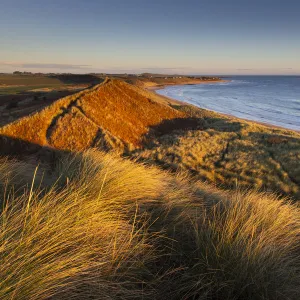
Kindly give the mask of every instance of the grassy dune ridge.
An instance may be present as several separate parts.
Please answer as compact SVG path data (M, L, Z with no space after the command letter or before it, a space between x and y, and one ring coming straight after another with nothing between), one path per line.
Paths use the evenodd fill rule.
M37 169L35 163L20 163L5 159L0 162L0 179L2 210L1 216L0 249L1 262L0 271L0 299L7 299L215 299L298 299L300 274L299 239L300 227L299 206L284 199L280 200L271 194L238 191L225 192L181 174L172 175L154 168L94 150L74 155L62 155L52 168L42 165ZM19 176L23 177L23 183L18 180Z
M223 188L233 188L237 186L275 192L279 195L291 196L298 200L300 196L300 134L292 131L263 125L238 119L180 103L176 103L140 87L115 79L106 79L103 83L56 101L41 111L20 119L0 128L0 150L5 149L9 154L9 139L13 139L67 151L81 151L93 147L106 151L118 151L121 155L134 158L175 171L180 170L188 173L198 179L213 183ZM11 152L16 151L16 146L12 143ZM8 141L3 145L3 138Z
M167 105L155 101L157 96L140 88L130 85L122 81L106 79L104 82L94 87L75 94L58 100L51 105L39 112L23 118L5 126L0 129L0 134L14 138L18 138L32 143L54 147L58 149L75 151L87 149L100 143L105 149L140 146L141 141L141 137L148 132L148 126L153 126L160 123L162 120L176 118L186 116L183 112L178 111Z

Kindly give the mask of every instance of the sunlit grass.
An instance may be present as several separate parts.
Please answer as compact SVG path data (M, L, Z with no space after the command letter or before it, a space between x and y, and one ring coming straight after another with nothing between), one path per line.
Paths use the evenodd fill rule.
M167 218L165 227L169 229L169 236L177 242L172 244L170 259L171 265L176 266L179 271L165 278L165 285L170 286L168 294L171 299L297 299L299 295L298 283L300 279L299 274L300 260L299 253L300 213L299 206L277 198L271 195L248 192L224 193L200 183L200 198L203 202L203 206L197 209L192 206L182 211L182 218L176 220Z
M83 150L101 143L101 138L107 142L103 146L109 149L118 147L126 149L135 146L140 146L143 136L147 133L150 126L159 124L162 120L185 116L185 114L166 105L150 100L159 97L142 89L128 84L122 81L106 79L103 83L82 91L58 100L41 111L20 119L4 127L0 128L0 134L12 138L22 139L26 142L50 146L64 150Z
M31 164L12 162L7 160L1 162L2 204L0 242L0 299L129 299L294 299L298 299L300 274L299 239L300 227L298 206L277 198L273 195L239 191L223 192L207 184L192 181L188 176L173 175L110 155L95 151L90 151L75 155L62 156L50 170L43 166L37 168ZM26 175L27 171L30 176L24 176L21 183L16 176Z
M153 136L149 147L133 152L133 157L160 165L167 169L187 171L194 176L199 179L214 183L225 188L233 188L239 186L244 189L251 188L274 192L283 195L293 196L297 200L300 196L300 168L298 162L300 158L300 134L292 131L266 127L252 122L248 122L196 108L182 106L177 108L185 111L195 118L199 118L203 123L202 128L179 129L160 136Z
M151 179L151 170L148 178L142 167L135 167L128 162L115 160L111 157L91 152L82 157L66 158L60 168L58 176L54 173L54 185L50 187L45 183L46 190L35 190L33 184L23 195L4 199L5 204L1 217L0 249L1 263L0 299L44 299L54 295L58 299L67 298L83 299L95 293L113 299L118 296L131 297L127 284L132 289L139 284L139 274L134 272L135 268L142 265L152 248L147 243L147 231L141 215L137 221L136 200L146 197L150 199L157 194L156 187L159 179L157 176ZM145 176L135 177L139 171Z

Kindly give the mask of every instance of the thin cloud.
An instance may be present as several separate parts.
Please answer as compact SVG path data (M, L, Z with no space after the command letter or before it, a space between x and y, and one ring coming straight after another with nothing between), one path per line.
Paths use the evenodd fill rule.
M247 68L245 69L237 69L237 71L249 71L258 70L256 69L251 69Z
M181 70L182 71L190 70L193 68L181 67L150 67L146 68L140 68L140 70L151 71L168 71L173 70L177 71Z
M91 68L91 66L89 65L85 65L67 64L47 63L20 63L4 62L0 62L0 66L8 66L18 68L26 68L31 69L29 68L37 69L35 68L52 69L84 69Z
M242 68L240 69L235 69L238 71L263 71L266 69L262 69L256 68L258 69L252 68ZM270 68L272 69L267 69L270 70L293 70L293 68Z
M182 69L190 69L192 68L182 67L155 67L157 68L153 67L150 67L146 68L140 68L143 70L160 70L158 69L163 70L167 70Z

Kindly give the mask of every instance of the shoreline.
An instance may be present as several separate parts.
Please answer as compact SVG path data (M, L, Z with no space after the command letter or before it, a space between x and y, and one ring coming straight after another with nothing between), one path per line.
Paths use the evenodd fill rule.
M157 95L164 98L169 104L178 105L178 106L183 105L189 105L195 107L199 109L210 111L220 115L239 120L246 122L250 122L253 123L273 129L277 129L295 132L295 133L300 134L300 130L292 129L260 121L253 120L244 118L242 118L229 114L223 113L213 110L205 108L180 100L175 99L168 96L162 95L157 93L156 91L162 89L163 89L169 86L193 85L211 83L216 83L214 84L225 82L230 82L230 80L216 80L214 81L205 81L198 83L193 83L171 84L166 84L162 86L158 86L148 87L146 89L153 92Z

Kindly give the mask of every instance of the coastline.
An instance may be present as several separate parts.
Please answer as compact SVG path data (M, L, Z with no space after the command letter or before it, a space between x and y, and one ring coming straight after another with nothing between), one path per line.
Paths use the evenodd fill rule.
M212 110L205 108L200 107L187 102L175 99L168 96L162 95L157 93L156 91L162 89L163 89L169 86L195 85L200 84L217 83L228 82L231 80L216 80L212 81L205 81L194 83L169 84L167 84L156 86L150 87L146 87L146 89L153 92L157 95L165 99L169 104L181 106L179 105L187 105L198 108L199 109L210 111L223 116L234 119L239 120L243 122L248 122L256 124L267 127L271 129L276 129L294 132L294 133L299 134L300 134L300 130L292 129L264 122L243 118L237 117L233 115L219 112L214 110Z

